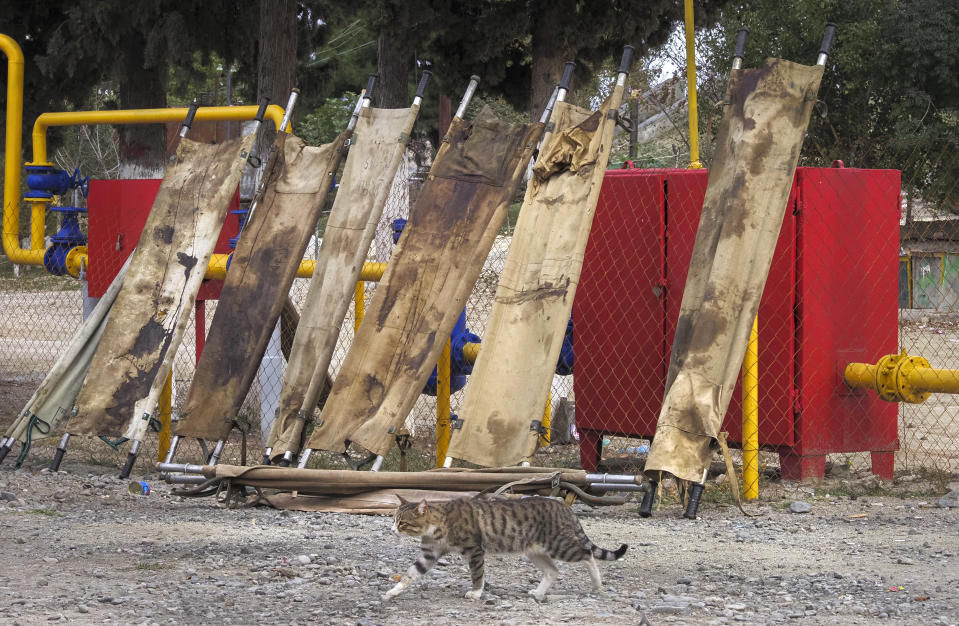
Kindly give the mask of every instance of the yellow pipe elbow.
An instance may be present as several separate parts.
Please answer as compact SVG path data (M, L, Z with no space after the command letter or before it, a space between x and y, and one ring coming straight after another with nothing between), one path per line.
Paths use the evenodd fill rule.
M23 103L24 56L17 42L9 36L0 34L0 48L7 57L7 93L4 177L4 198L2 236L3 250L13 264L42 264L43 251L42 246L43 236L41 231L39 250L21 249L19 238L19 225L22 139L21 134ZM31 242L35 234L31 231Z

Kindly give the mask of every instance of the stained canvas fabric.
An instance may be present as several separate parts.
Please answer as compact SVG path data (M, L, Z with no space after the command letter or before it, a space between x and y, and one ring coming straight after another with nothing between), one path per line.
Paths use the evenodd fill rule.
M483 341L460 412L461 426L452 432L448 456L484 466L513 465L528 459L536 449L540 433L538 429L561 349L583 261L583 256L608 159L616 122L609 114L619 108L624 87L618 86L598 111L592 112L559 101L550 119L555 130L544 141L516 226Z
M64 352L60 356L25 406L20 415L3 436L12 436L22 443L28 439L36 441L53 435L59 422L70 415L80 389L89 370L93 357L107 324L107 319L125 278L130 262L129 257L92 311L83 322Z
M417 106L404 109L388 109L362 108L335 200L331 210L284 376L279 409L266 445L272 449L274 456L282 457L287 450L299 453L305 419L311 418L319 396L328 377L328 370L334 349L379 220L419 110Z
M346 357L307 446L313 449L343 451L347 439L377 454L385 454L427 380L479 274L544 125L540 124L510 124L497 119L486 107L472 122L455 119L436 157L429 176Z
M172 164L168 166L130 264L125 281L117 296L85 381L77 397L77 414L68 422L67 431L71 433L142 439L180 343L221 227L247 161L254 138L250 135L218 144L205 144L181 139Z
M351 470L333 470L307 469L272 466L242 466L219 464L202 466L202 473L207 479L228 480L235 486L246 486L295 492L305 495L333 495L362 493L380 489L424 489L448 491L480 491L509 484L514 491L533 491L551 487L554 483L563 482L581 486L586 483L584 470L553 468L534 468L512 467L483 469L479 470L443 469L415 472L384 471L380 472L359 472Z
M777 59L768 59L760 69L732 70L727 91L727 107L721 124L685 288L667 376L666 394L645 470L654 479L666 472L685 480L701 482L741 367L753 321L757 313L785 211L803 139L824 69L820 66L805 66Z
M307 146L301 138L283 133L277 134L266 172L264 191L242 232L230 264L217 307L176 431L177 435L219 440L226 439L254 378L324 204L349 134L347 130L332 142L318 147Z

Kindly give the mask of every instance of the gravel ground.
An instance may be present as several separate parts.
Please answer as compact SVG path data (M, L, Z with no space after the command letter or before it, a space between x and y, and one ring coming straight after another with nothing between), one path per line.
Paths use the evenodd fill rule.
M392 538L389 517L285 512L262 508L226 509L210 498L184 499L170 494L170 488L147 477L154 489L150 496L131 496L112 469L89 466L53 474L39 468L0 472L0 526L4 543L0 582L0 624L37 624L67 619L70 623L233 624L309 623L338 624L422 623L449 624L640 623L644 615L651 624L801 623L846 624L954 624L959 622L959 507L959 483L942 498L907 476L902 483L925 495L855 495L857 485L875 485L871 478L826 482L815 487L776 483L763 486L761 502L749 506L760 515L747 519L730 505L704 501L697 521L682 520L678 504L666 505L650 519L639 519L636 502L600 510L574 505L588 534L600 545L612 548L625 541L632 546L623 561L602 564L605 591L592 594L584 566L565 564L545 604L537 604L525 592L539 581L536 569L520 556L500 556L487 559L488 587L482 600L473 602L462 597L470 587L466 565L458 555L448 557L424 579L389 604L378 600L419 553L415 540ZM808 513L791 513L798 499L811 505Z

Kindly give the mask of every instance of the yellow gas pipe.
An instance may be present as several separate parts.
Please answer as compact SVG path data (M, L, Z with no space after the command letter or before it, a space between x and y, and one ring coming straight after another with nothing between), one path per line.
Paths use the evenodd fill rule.
M742 468L743 475L742 494L744 500L753 500L759 497L758 431L758 317L754 319L741 372L742 384Z
M959 393L959 370L952 370L932 368L927 360L920 356L909 356L904 349L900 354L892 354L882 357L876 364L858 363L848 363L844 370L844 380L849 387L856 389L871 389L876 391L881 399L892 402L922 403L933 393Z
M46 137L48 128L57 126L112 124L136 124L163 123L181 121L187 114L188 108L169 108L165 109L144 109L43 113L36 120L33 130L34 161L27 165L48 165ZM258 106L224 106L220 107L201 107L196 111L195 121L236 121L254 119ZM35 261L20 261L24 263L42 264L43 255L42 236L45 206L42 202L32 201L33 209L32 230L36 230L39 223L41 243L38 250L26 251L37 257ZM205 278L225 278L227 254L214 254L211 258ZM68 273L77 277L81 262L88 263L86 252L74 254L72 249L65 263ZM268 105L265 117L279 127L283 114L283 108L277 105ZM19 228L19 212L14 212L16 223L11 226L17 233ZM5 210L4 219L4 237L7 232L7 214ZM19 168L16 183L19 189Z
M686 67L688 91L688 115L690 150L690 169L697 169L702 167L699 157L698 126L698 114L695 59L694 19L693 0L685 0L684 5L686 52Z
M16 264L43 265L45 213L49 199L31 200L31 227L30 248L22 248L19 243L21 163L22 141L21 137L24 57L18 43L8 36L0 33L0 48L7 56L8 64L3 221L2 232L2 247L9 259ZM176 122L185 118L188 108L89 111L44 113L36 119L33 129L33 161L26 165L51 165L48 161L46 135L49 127L58 126L104 124L138 124ZM233 121L254 119L258 106L231 106L227 107L201 107L196 114L195 121ZM68 256L67 269L74 276L78 276L81 263L87 263L86 250L74 249ZM281 106L269 105L265 117L279 127L284 111ZM224 257L210 260L213 271L225 274L225 255L215 255ZM215 264L223 264L223 269L218 269Z
M6 35L0 34L0 48L5 54L8 60L4 190L4 202L2 236L3 251L14 264L42 264L43 255L45 202L34 203L31 227L31 248L21 248L19 240L19 210L22 145L21 128L22 124L24 59L22 51L16 41Z
M439 360L437 364L437 396L436 445L435 462L437 468L443 468L449 446L451 433L451 422L450 418L451 404L450 396L451 392L450 370L451 366L451 348L450 339L447 337Z

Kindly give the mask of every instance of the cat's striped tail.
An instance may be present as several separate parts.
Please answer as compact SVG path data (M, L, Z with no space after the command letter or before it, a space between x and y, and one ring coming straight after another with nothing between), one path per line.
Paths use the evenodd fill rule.
M626 552L628 547L628 544L622 544L617 550L613 551L604 549L592 544L590 550L594 558L601 560L615 561L621 559Z

